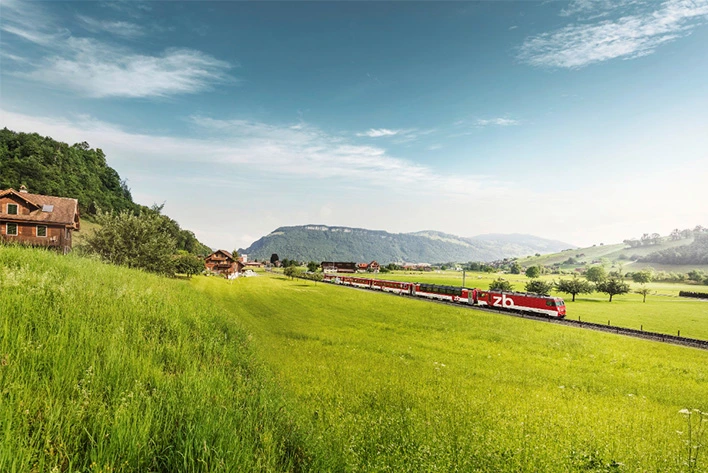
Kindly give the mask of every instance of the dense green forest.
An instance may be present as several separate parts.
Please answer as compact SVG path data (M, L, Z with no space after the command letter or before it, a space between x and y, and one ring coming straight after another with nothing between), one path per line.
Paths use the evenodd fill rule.
M281 227L256 241L248 249L238 249L239 254L248 254L251 259L268 259L274 252L281 257L301 261L345 261L368 262L375 260L382 264L394 262L416 262L439 263L453 261L491 261L504 258L532 254L539 252L552 252L571 247L569 244L527 235L503 235L495 234L466 238L434 231L395 234L390 232L344 227L330 227L322 225Z
M129 188L116 171L107 164L106 157L100 148L93 149L85 142L71 145L34 133L19 133L3 128L0 132L0 189L12 188L17 189L22 185L26 186L31 193L77 198L82 217L91 219L101 212L161 213L162 207L156 206L149 208L133 202ZM200 242L192 232L181 228L177 222L162 214L163 230L176 240L178 249L197 254L206 254L210 252L210 248Z
M708 264L708 233L696 233L694 241L690 244L666 249L652 253L643 258L642 261L655 263L684 265L695 264Z

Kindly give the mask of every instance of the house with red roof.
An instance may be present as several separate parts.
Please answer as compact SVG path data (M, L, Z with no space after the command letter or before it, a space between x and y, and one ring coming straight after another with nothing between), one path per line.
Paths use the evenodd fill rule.
M21 186L19 192L12 189L0 190L0 240L7 242L15 242L28 245L54 248L65 254L71 250L73 231L80 231L80 219L78 203L77 199L34 194L29 193L25 186Z

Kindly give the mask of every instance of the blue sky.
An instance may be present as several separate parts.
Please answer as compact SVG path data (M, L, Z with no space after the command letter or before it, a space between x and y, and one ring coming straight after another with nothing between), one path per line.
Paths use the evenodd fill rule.
M708 171L708 0L614 0L443 2L137 2L27 2L0 0L0 125L18 131L37 132L70 143L84 141L107 152L108 162L127 180L136 201L146 205L165 202L165 211L211 247L240 248L279 226L314 223L353 226L402 232L432 229L465 236L487 233L529 233L581 245L616 242L648 232L661 233L707 223L705 188Z

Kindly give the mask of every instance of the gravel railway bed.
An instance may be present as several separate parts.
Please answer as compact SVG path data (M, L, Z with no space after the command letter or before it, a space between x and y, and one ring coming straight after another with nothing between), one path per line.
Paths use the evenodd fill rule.
M558 324L611 333L678 345L708 350L708 340L703 340L684 337L679 336L633 329L619 326L614 326L563 318L552 317L544 315L508 310L501 310L433 299L415 297L416 300L424 300L441 304L506 315ZM398 297L412 297L405 295L383 291L361 288L355 286L343 285L338 286L364 291L380 293Z

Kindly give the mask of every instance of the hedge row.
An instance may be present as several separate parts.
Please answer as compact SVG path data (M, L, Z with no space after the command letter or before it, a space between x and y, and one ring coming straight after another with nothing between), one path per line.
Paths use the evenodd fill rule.
M708 293L693 292L685 291L680 291L678 296L684 297L703 298L708 299Z

